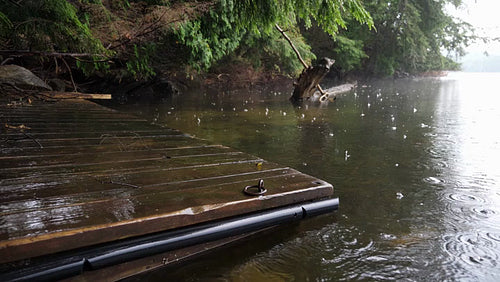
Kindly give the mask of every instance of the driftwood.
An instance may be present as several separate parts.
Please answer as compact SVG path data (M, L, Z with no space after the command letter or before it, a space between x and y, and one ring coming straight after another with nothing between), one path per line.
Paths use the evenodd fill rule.
M336 86L326 89L326 93L321 95L318 99L320 102L324 102L328 100L332 101L336 100L338 94L339 95L348 92L352 90L357 86L357 82L353 83L348 83Z
M333 96L340 94L351 91L353 89L356 87L357 83L348 83L340 85L327 89L328 94L331 95L335 95Z
M46 97L56 99L111 99L113 95L109 94L92 94L77 92L69 92L47 91L43 91L39 93L39 94Z

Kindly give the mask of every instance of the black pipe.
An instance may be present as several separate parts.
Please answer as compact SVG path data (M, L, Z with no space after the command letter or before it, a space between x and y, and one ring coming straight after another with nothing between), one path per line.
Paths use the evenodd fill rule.
M93 270L117 264L136 259L190 246L263 229L269 227L302 219L308 216L313 216L333 211L338 209L339 201L337 198L276 209L255 214L248 215L215 223L206 224L195 228L189 228L184 232L167 233L160 238L155 234L155 241L147 240L143 240L132 245L124 246L112 249L108 249L100 254L81 258L77 261L61 265L56 267L38 266L34 269L16 272L11 275L0 275L1 281L25 281L29 280L46 281L61 279L81 274L84 270Z
M315 214L319 214L334 210L332 206L338 206L338 199L324 200L326 201L317 202L270 211L260 214L247 216L223 222L217 225L196 231L177 236L139 245L132 246L124 249L114 251L89 259L90 266L95 269L159 253L167 252L172 250L228 237L262 229L276 225L291 222L305 217L307 213Z
M64 278L75 276L83 273L84 267L86 263L85 259L82 260L58 266L36 271L29 269L22 270L18 272L10 274L11 275L0 276L0 281L55 281L60 280Z

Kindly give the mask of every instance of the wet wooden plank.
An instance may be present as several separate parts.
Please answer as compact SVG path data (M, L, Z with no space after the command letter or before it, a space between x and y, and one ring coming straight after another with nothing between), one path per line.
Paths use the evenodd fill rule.
M14 201L28 200L34 197L38 199L54 198L70 195L77 197L77 194L85 193L100 192L115 189L140 188L145 189L166 184L177 185L188 185L190 181L194 186L196 181L211 180L217 179L222 180L226 180L233 176L237 176L241 174L263 174L273 170L284 170L288 169L273 163L261 162L263 168L256 170L256 162L252 160L250 161L233 161L222 163L215 163L211 162L204 164L159 169L143 169L125 172L100 172L93 175L94 177L93 181L89 181L88 175L74 174L59 175L56 182L53 176L44 175L27 178L7 179L2 181L3 188L0 192L0 198L4 199L5 204ZM26 185L29 180L30 184Z
M1 147L2 149L17 148L25 148L38 147L42 148L59 147L97 146L105 145L109 144L118 146L124 143L126 144L140 140L146 143L152 143L182 139L189 140L194 143L198 140L194 140L187 135L172 132L172 134L164 134L153 136L132 136L119 137L109 134L103 134L99 137L70 138L62 138L44 139L36 138L30 134L26 135L21 139L4 139Z
M46 140L55 139L79 139L98 138L102 139L107 138L134 138L157 137L173 135L181 135L188 136L186 134L174 129L165 128L166 129L124 131L109 131L103 132L89 131L67 132L20 132L10 133L6 132L2 134L3 138L1 142L5 143L26 142L32 142L32 138L39 140L48 139ZM29 133L28 137L25 133Z
M124 172L137 170L137 168L144 169L163 169L167 168L189 166L198 165L202 165L207 162L214 164L243 161L252 161L256 162L260 159L241 153L231 153L208 155L196 155L190 158L186 157L182 158L169 158L165 155L155 156L141 156L141 158L129 159L122 161L115 161L101 162L98 160L94 163L89 163L74 165L56 164L47 166L37 167L28 167L0 169L0 178L4 179L19 178L42 175L52 175L55 177L62 175L73 174L83 174L92 175L101 172Z
M125 121L95 122L91 121L78 123L76 122L52 123L48 122L42 122L10 123L9 126L14 127L23 126L29 128L21 131L27 133L52 132L74 132L96 130L100 132L105 132L109 130L120 131L126 130L147 129L155 129L159 126L146 123L140 120L138 121ZM7 132L17 133L22 130L7 129Z
M108 109L86 101L62 101L54 103L35 102L30 106L12 107L0 99L0 120L14 126L25 125L25 129L2 128L0 142L0 256L0 263L24 259L166 230L331 196L334 190L331 185L287 167L265 161L260 158L193 138L178 131L153 125L146 121ZM245 195L242 191L245 186L255 184L263 178L268 191L265 196L255 197Z
M0 234L0 248L6 256L0 257L0 262L5 262L5 258L18 259L111 241L116 239L136 236L208 221L218 218L228 217L320 198L330 196L333 192L330 185L323 183L317 183L315 178L292 175L266 179L268 188L274 191L263 197L248 197L242 193L242 187L254 184L260 177L225 184L204 186L193 191L169 191L132 197L126 191L118 198L65 206L46 210L40 210L4 215L3 227L7 233ZM58 232L47 232L47 230L58 230ZM26 232L31 235L25 237ZM298 182L287 182L294 180Z
M235 153L238 151L222 146L200 146L196 147L171 148L169 149L165 148L124 151L126 150L108 151L98 153L80 152L74 153L62 152L58 152L54 154L32 155L28 155L0 156L0 171L3 169L11 170L16 169L33 169L38 167L49 166L54 164L61 165L74 165L101 162L128 160L143 157L150 157L179 158L196 155L218 154L229 153Z
M53 141L56 143L44 143L38 140L30 140L21 146L17 144L14 146L0 146L0 156L25 155L31 154L34 155L44 155L63 154L72 154L90 152L127 151L169 148L194 147L206 145L205 141L195 139L185 136L176 135L176 138L150 137L117 138L112 137L96 140L92 142L80 140L74 142L70 138L67 143L63 140ZM69 146L72 142L74 146Z
M174 150L162 149L158 149L123 151L112 151L97 153L90 152L82 153L76 153L46 154L38 156L19 156L8 158L9 157L1 158L3 163L0 163L0 174L2 171L43 169L45 167L56 166L61 167L66 166L79 166L89 164L112 162L120 162L129 160L148 159L155 158L160 159L164 158L169 159L185 158L190 156L222 154L232 154L241 153L228 148L218 147L200 147L196 148L190 147L185 147L182 149Z
M230 175L221 173L219 169L210 168L215 171L211 177L205 176L202 178L187 178L182 170L179 174L178 170L169 175L168 179L161 183L157 182L140 185L139 180L126 182L114 181L102 181L98 179L94 182L89 183L86 189L82 190L78 193L73 189L69 190L63 185L53 185L48 192L46 186L44 191L36 191L37 198L34 202L32 197L25 197L19 194L9 200L4 202L0 207L0 216L27 211L44 210L78 204L85 204L86 202L101 201L108 199L115 199L121 195L126 195L127 197L162 193L166 191L170 192L175 191L185 191L195 189L220 183L223 180L231 183L241 181L247 179L255 180L255 177L268 178L281 177L287 175L293 175L298 173L288 168L282 168L270 169L263 171L249 171L247 169L239 173L233 172ZM76 181L70 182L73 186ZM54 194L48 197L47 193ZM98 186L99 190L92 188Z

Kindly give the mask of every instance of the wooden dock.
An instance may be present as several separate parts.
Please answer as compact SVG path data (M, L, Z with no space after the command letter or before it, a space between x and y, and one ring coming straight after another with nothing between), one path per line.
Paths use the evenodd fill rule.
M69 252L87 247L194 225L251 213L329 197L334 193L330 184L290 168L269 162L257 157L191 137L176 130L155 125L135 116L118 112L86 100L66 99L49 102L40 101L20 102L2 98L0 102L0 254L0 271L12 271L12 265L29 265L34 258ZM255 185L262 178L265 182L266 194L259 196L249 196L242 192L246 186Z

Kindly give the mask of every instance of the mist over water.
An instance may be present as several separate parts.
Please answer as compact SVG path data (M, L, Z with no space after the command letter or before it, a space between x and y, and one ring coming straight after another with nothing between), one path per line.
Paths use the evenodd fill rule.
M335 188L335 196L340 198L340 209L335 213L277 229L252 240L200 258L187 264L152 273L143 278L163 280L167 277L191 281L204 280L256 281L355 280L362 279L371 280L400 279L418 281L464 280L499 281L500 276L500 101L498 86L500 73L450 73L448 77L392 80L380 80L358 85L356 90L341 96L334 103L324 104L306 102L298 109L287 102L292 89L289 85L267 89L251 89L236 92L214 91L208 92L194 91L173 97L160 105L135 105L128 110L146 116L156 123L168 126L216 143L226 145L299 170L332 183Z

